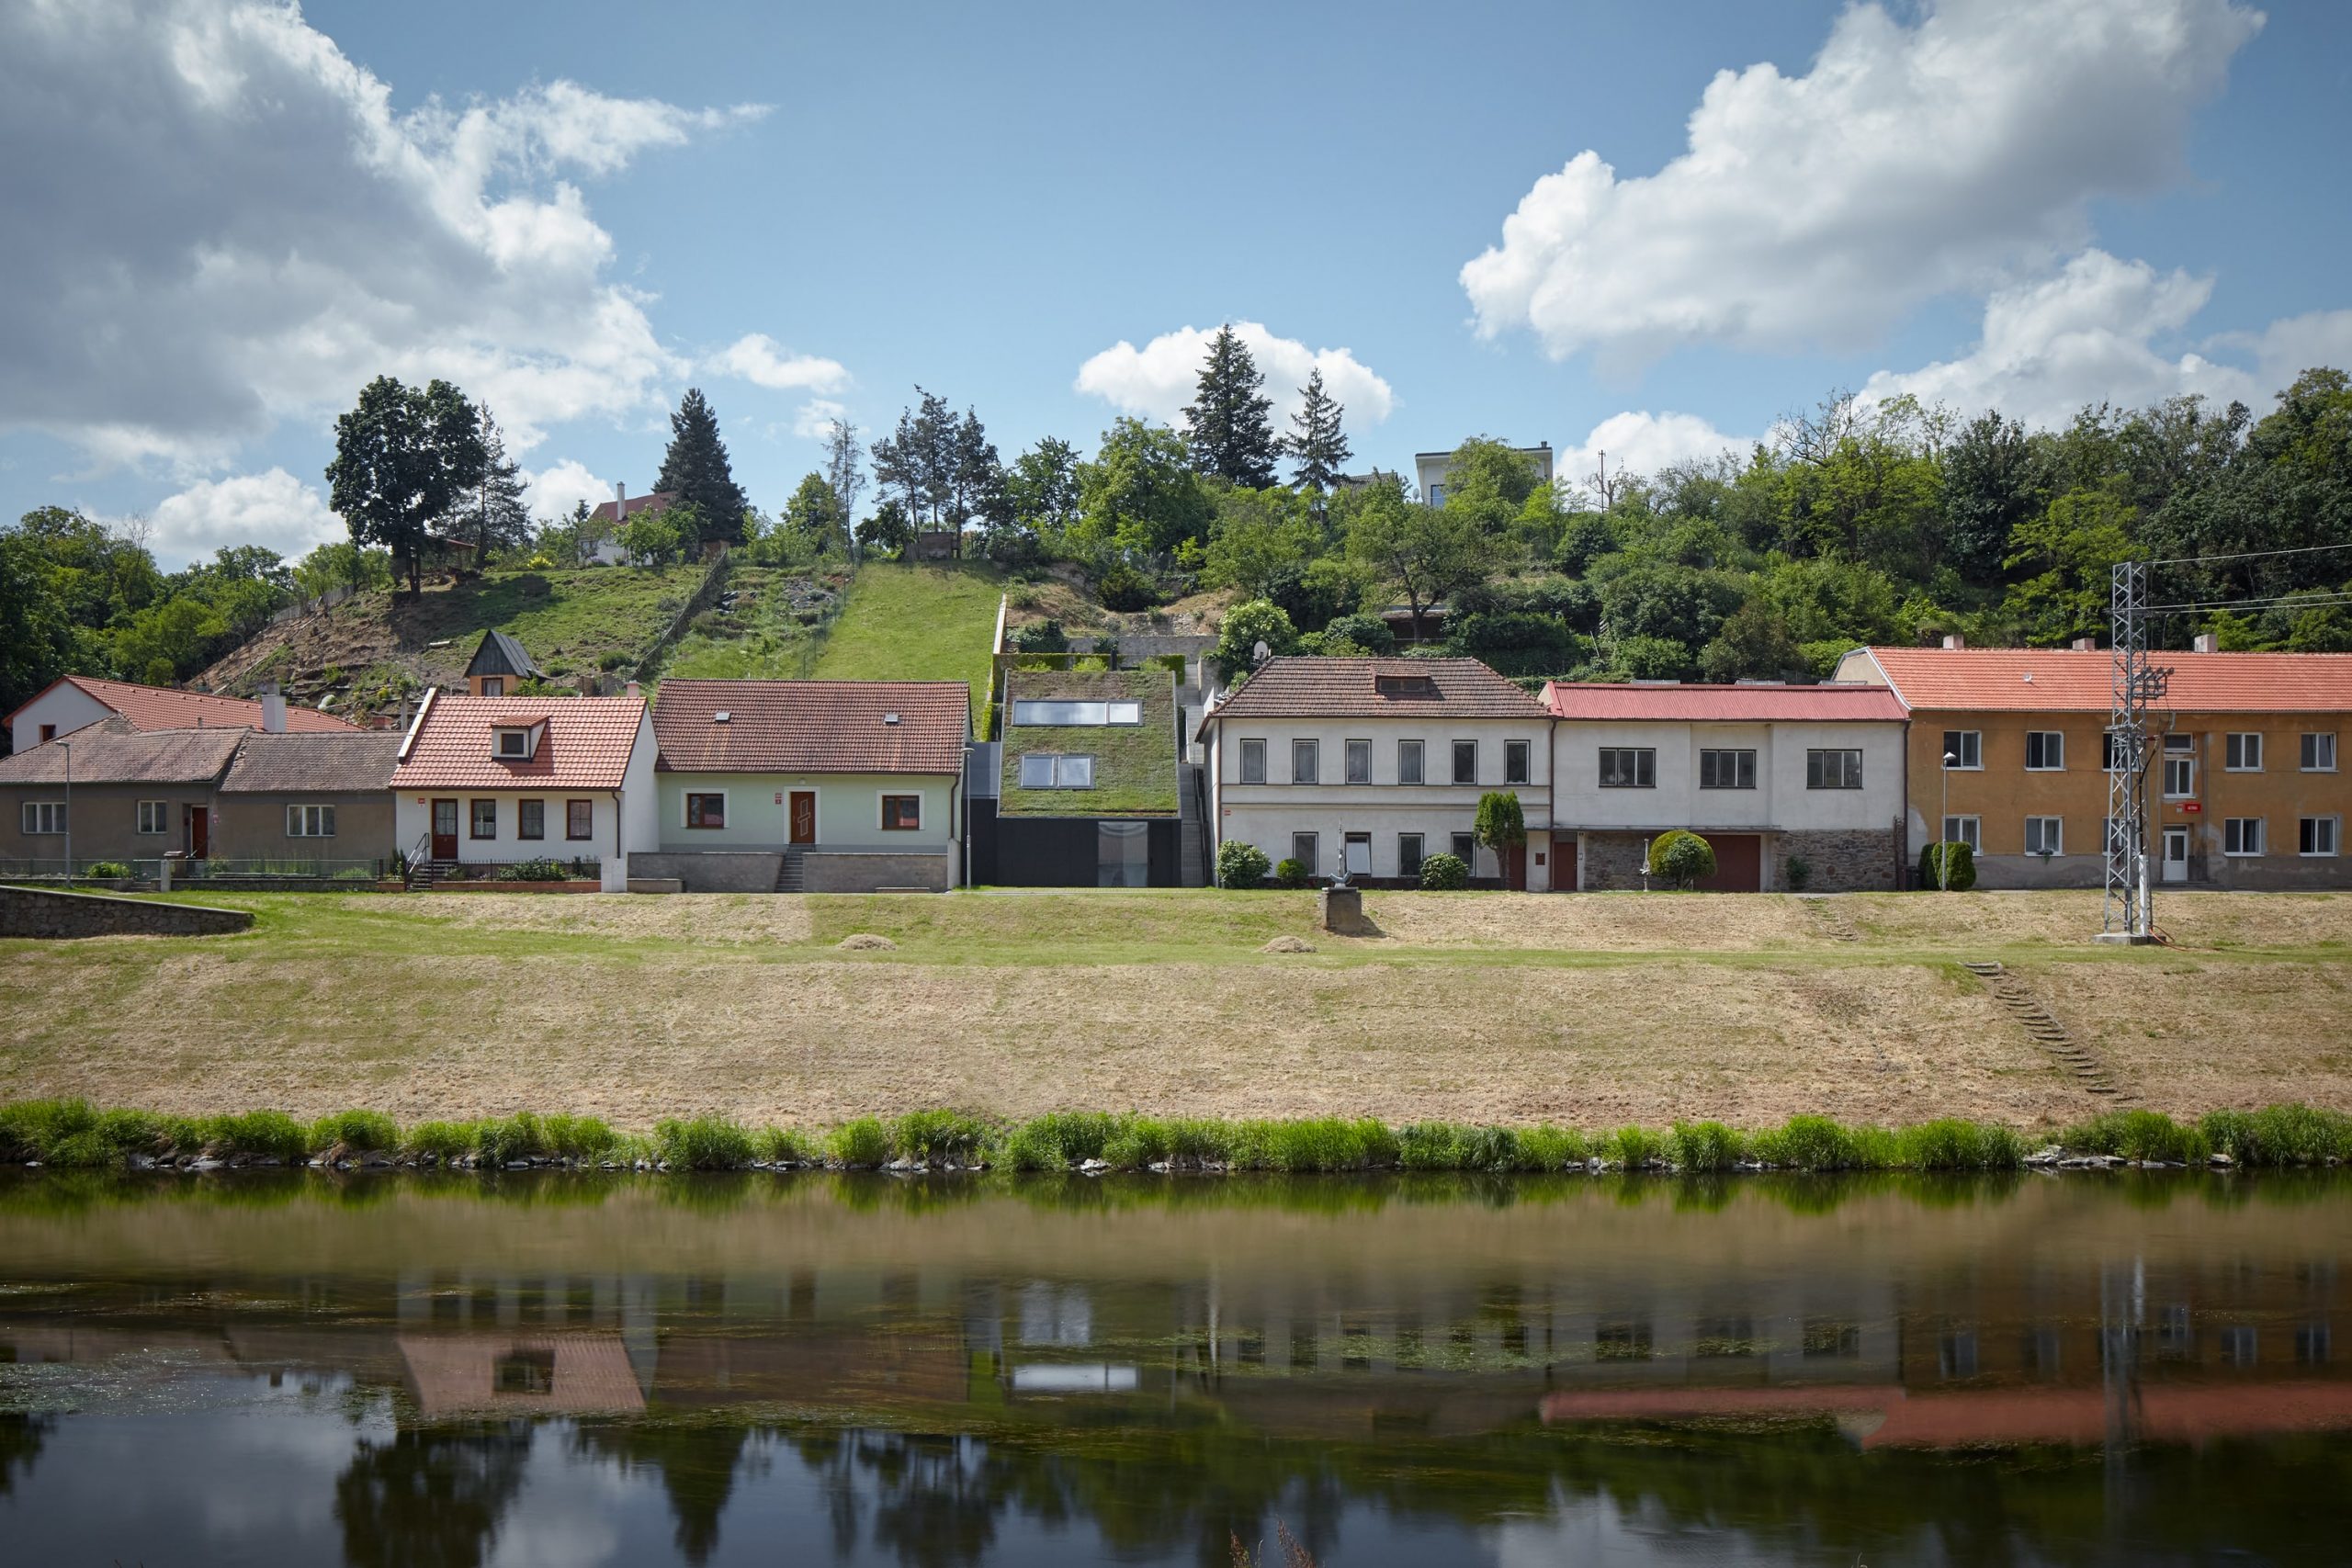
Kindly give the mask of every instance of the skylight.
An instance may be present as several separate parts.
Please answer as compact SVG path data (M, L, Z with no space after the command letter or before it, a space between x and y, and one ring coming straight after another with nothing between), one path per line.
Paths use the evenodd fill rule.
M731 718L731 710L720 709L714 712L712 718L713 723L729 723Z
M1142 722L1140 701L1023 700L1013 703L1012 723L1019 726L1091 727L1138 725Z

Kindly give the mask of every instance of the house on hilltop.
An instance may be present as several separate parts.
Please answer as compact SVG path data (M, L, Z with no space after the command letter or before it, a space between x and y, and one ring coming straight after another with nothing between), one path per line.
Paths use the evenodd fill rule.
M490 697L509 696L523 682L543 678L541 671L516 638L493 627L485 631L464 673L469 695Z

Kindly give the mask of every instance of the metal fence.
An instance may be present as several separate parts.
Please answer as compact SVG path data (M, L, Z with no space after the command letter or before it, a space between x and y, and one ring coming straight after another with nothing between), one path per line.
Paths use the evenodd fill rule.
M37 881L160 884L167 863L174 886L225 881L369 884L392 874L392 863L385 860L300 860L214 858L206 860L111 859L76 856L70 863L62 858L0 857L0 877L14 881Z

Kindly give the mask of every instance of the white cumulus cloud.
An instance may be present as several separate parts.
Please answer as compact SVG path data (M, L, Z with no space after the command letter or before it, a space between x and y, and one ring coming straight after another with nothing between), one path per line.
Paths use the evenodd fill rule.
M846 418L847 410L844 404L831 399L815 398L804 402L797 412L791 428L793 434L803 439L820 440L825 438L832 421Z
M655 335L643 296L605 276L614 247L571 178L612 175L640 154L758 117L758 107L699 110L604 96L568 81L531 86L503 99L394 110L390 86L348 59L292 6L252 0L25 0L0 8L0 145L10 150L0 187L14 231L40 239L14 248L0 314L0 424L54 432L104 458L216 462L279 420L346 407L373 375L451 378L497 409L514 447L529 447L552 422L650 407L686 367Z
M1078 370L1076 390L1102 398L1123 412L1177 424L1197 390L1197 378L1216 328L1187 327L1153 338L1139 349L1125 339L1087 359ZM1343 348L1313 349L1295 339L1278 337L1261 322L1238 321L1230 324L1264 376L1264 394L1272 400L1276 433L1287 432L1289 417L1300 408L1303 388L1314 369L1321 369L1327 394L1344 406L1343 423L1350 431L1385 421L1397 403L1389 383Z
M532 518L542 520L570 516L582 500L593 507L613 498L612 483L600 479L578 460L567 458L539 470L526 473L526 504Z
M771 389L804 389L816 392L836 391L847 384L849 377L845 367L835 360L816 355L787 354L774 339L763 333L750 333L737 340L710 363L730 375Z
M1701 416L1671 412L1629 411L1611 415L1596 425L1582 444L1560 451L1555 469L1559 483L1593 494L1605 454L1608 473L1612 477L1625 471L1650 477L1670 466L1688 461L1707 461L1727 454L1746 454L1755 438L1724 434Z
M1589 149L1538 180L1504 223L1500 241L1460 270L1482 335L1529 329L1555 358L1588 350L1612 363L1633 364L1680 344L1704 342L1762 349L1858 346L1933 296L1985 290L2012 276L2045 270L2088 242L2086 205L2098 197L2151 191L2179 176L2189 113L2222 85L2230 59L2261 27L2261 15L2225 0L1926 0L1907 23L1877 4L1856 4L1839 17L1809 73L1788 77L1769 62L1716 74L1688 120L1688 150L1653 175L1623 177Z
M347 539L350 535L317 487L302 482L278 466L263 472L198 482L161 502L153 511L151 547L163 563L174 565L208 558L221 547L257 545L270 548L290 560L299 558L321 543Z

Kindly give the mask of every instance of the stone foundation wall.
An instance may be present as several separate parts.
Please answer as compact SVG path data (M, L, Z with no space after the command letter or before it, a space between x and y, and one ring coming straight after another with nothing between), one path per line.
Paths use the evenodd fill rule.
M918 887L944 893L951 885L951 863L946 853L882 852L865 853L808 852L802 858L802 886L808 893L864 893L884 888Z
M80 893L0 886L0 937L61 939L124 934L156 935L208 935L242 931L253 926L254 917L249 912Z
M1786 865L1791 857L1804 859L1810 869L1805 892L1894 891L1899 886L1893 824L1882 829L1788 831L1775 835L1770 849L1773 861L1764 868L1766 886L1780 891L1791 890Z
M1651 833L1583 832L1579 834L1578 865L1579 889L1592 891L1640 890L1644 886L1645 853Z
M687 893L774 893L785 858L781 852L639 852L628 855L629 880L677 880Z

